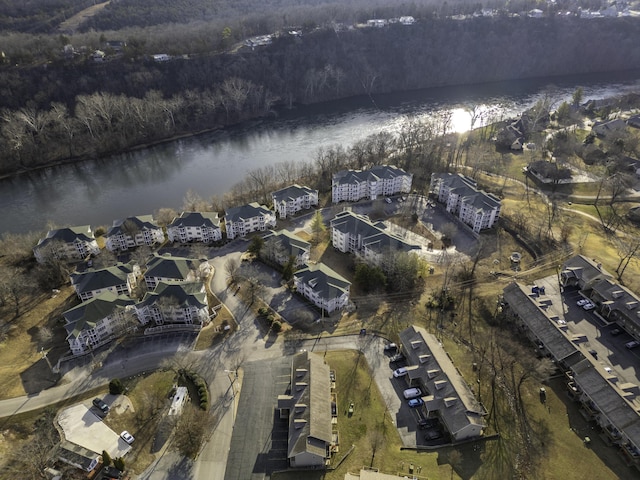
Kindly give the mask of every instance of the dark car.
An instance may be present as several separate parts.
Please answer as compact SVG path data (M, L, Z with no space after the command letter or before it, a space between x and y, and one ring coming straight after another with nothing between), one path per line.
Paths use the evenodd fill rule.
M418 421L418 428L421 429L429 429L438 426L439 422L437 418L423 418Z
M623 333L623 331L622 330L618 328L615 328L611 330L610 333L612 336L617 336Z
M390 363L394 363L402 361L405 359L404 355L400 353L398 353L389 358Z
M384 345L384 351L389 353L394 352L397 350L397 345L394 343L388 343Z
M443 437L443 433L441 430L437 429L433 429L427 431L424 436L425 440L435 440Z
M107 414L109 411L109 407L103 400L99 398L95 398L92 402L95 407L99 409L102 413Z

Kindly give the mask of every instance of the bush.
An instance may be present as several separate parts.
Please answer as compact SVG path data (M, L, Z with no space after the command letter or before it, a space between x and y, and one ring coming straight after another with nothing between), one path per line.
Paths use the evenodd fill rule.
M269 314L266 319L268 324L271 325L274 323L275 319L274 315L273 314Z
M119 457L113 460L114 467L121 471L124 471L125 469L125 463L123 458L121 457Z
M121 380L116 378L116 379L111 380L109 384L109 393L113 395L117 395L122 394L125 390L125 388Z
M266 316L268 314L269 310L268 308L264 307L260 307L258 310L259 315Z
M281 331L282 329L282 324L278 321L274 321L271 326L272 330L277 333Z
M110 466L112 462L112 460L109 454L106 450L103 450L102 453L103 465L106 466Z

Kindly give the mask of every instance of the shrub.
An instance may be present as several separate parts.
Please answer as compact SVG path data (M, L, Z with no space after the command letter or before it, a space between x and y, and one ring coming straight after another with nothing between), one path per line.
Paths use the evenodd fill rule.
M121 471L124 471L125 469L125 463L123 458L121 457L119 457L113 460L114 467Z
M274 321L271 326L272 330L277 333L281 331L282 329L282 324L278 321Z
M266 319L268 324L271 325L272 325L275 320L275 318L273 314L269 314Z
M112 462L112 460L109 454L106 450L103 450L102 453L103 465L106 466L110 466Z
M121 380L116 378L117 379L112 379L109 384L109 393L113 395L117 395L122 394L125 390L125 388Z
M269 311L268 308L264 307L260 307L258 310L259 315L265 316L267 315Z

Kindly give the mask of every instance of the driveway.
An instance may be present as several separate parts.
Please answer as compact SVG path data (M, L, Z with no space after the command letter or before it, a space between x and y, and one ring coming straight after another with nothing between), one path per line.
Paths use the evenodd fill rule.
M84 404L78 404L63 410L58 417L58 423L63 432L65 439L71 442L94 452L101 453L104 449L109 453L112 458L123 457L129 452L131 448L125 441L120 438L118 434L105 425L100 417L88 406Z

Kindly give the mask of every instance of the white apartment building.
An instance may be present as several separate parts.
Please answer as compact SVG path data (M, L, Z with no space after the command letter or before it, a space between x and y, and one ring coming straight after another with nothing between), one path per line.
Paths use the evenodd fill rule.
M276 226L276 214L263 205L259 205L256 201L243 206L228 209L225 216L225 223L227 238L232 239L238 236L243 237L252 232L257 231L265 231Z
M113 252L122 251L126 251L130 248L145 245L150 246L163 243L165 238L162 228L156 224L152 215L139 216L129 217L123 220L115 220L112 226L105 235L105 248Z
M294 283L298 293L318 307L330 313L347 305L349 301L349 295L351 283L324 264L320 263L315 265L311 265L298 271L294 275Z
M314 190L306 186L301 186L296 184L272 193L274 208L280 218L286 218L304 209L309 209L313 206L318 206L318 190Z
M410 193L413 175L406 172L402 169L394 166L384 165L377 165L368 170L343 170L333 175L332 184L332 202L337 203L343 201L349 201L354 202L363 199L367 199L374 200L381 196L388 196L403 193Z
M431 192L437 195L438 201L446 206L447 211L457 216L460 221L470 227L474 232L478 233L482 230L491 228L499 218L501 206L501 200L494 195L478 190L476 181L462 174L440 173L433 173L431 179Z
M194 241L205 243L212 243L222 239L222 231L220 225L220 220L217 212L182 212L180 216L175 218L167 227L167 233L169 241L174 242L185 243Z
M89 225L50 230L44 239L40 239L37 245L33 249L35 257L38 263L43 263L47 260L53 258L68 261L79 261L91 256L99 254L100 250Z

